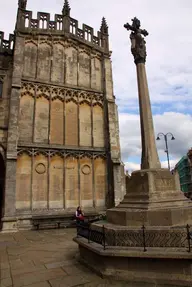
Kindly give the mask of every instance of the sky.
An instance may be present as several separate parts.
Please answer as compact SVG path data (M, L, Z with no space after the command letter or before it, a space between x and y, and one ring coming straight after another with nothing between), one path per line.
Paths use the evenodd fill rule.
M130 49L130 44L129 33L122 26L128 22L131 24L131 19L136 16L141 22L141 28L146 29L150 35L146 38L147 52L146 68L154 122L155 134L171 132L174 136L175 140L171 142L171 136L168 141L172 169L180 158L185 155L192 146L192 45L191 26L192 0L155 0L104 0L69 0L71 8L71 16L79 21L80 26L84 23L94 28L95 34L100 27L102 16L106 18L109 27L110 47L112 54L114 93L118 107L120 127L120 136L122 160L125 164L125 168L131 173L134 170L140 169L141 153L140 121L139 117L136 69ZM0 30L5 32L6 36L14 31L18 0L6 0L1 7ZM33 18L36 18L36 12L38 11L51 13L51 18L54 19L54 14L60 14L62 10L64 0L28 0L27 10L32 10L34 14ZM162 163L162 167L167 167L164 138L157 142L157 147L160 159Z

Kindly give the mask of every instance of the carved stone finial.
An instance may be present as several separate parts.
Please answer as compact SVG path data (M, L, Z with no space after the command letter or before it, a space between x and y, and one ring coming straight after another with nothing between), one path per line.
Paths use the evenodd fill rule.
M146 43L143 37L142 38L142 34L144 37L148 35L148 32L144 29L140 29L140 20L135 17L132 20L132 25L131 25L128 23L125 24L124 27L125 28L129 31L130 29L131 33L130 37L132 46L131 47L131 51L134 57L135 64L141 63L145 63L147 54L146 51Z
M104 34L108 35L108 27L105 17L103 17L102 20L101 26L100 30L102 34Z
M21 9L25 10L27 5L27 0L19 0L18 3L18 7Z
M70 16L70 10L71 10L68 0L65 0L62 12L63 16Z

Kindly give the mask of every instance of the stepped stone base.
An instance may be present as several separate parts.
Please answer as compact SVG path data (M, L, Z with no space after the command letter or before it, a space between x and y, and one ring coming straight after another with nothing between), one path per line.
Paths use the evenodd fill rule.
M179 180L177 175L172 175L168 169L151 169L149 170L142 170L133 172L130 181L129 181L127 193L121 203L117 207L107 210L107 221L110 223L125 226L142 226L143 224L146 226L183 226L187 224L192 225L192 202L185 197L179 188Z
M97 244L91 243L90 245L85 238L75 238L74 241L79 245L80 261L81 262L105 278L109 278L126 282L121 286L126 286L145 287L174 287L178 286L187 287L191 287L192 278L191 257L191 253L181 251L176 249L171 252L162 248L153 249L146 252L138 248L133 250L133 248L129 249L123 249L122 247L108 248L105 250Z
M106 248L93 242L89 243L87 239L81 238L82 237L73 239L79 246L80 260L95 271L105 277L113 278L125 281L132 286L163 287L174 286L191 286L192 278L192 271L190 247L191 242L187 240L189 231L186 225L192 225L192 202L184 196L180 190L179 180L177 175L172 175L168 169L151 169L133 172L128 184L127 193L122 201L117 207L107 210L107 222L94 223L90 228L101 231L105 226L105 240ZM141 229L144 224L145 228Z

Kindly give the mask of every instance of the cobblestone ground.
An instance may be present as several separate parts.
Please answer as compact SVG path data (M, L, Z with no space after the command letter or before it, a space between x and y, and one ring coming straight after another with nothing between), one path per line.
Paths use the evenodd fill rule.
M90 287L119 286L131 286L124 283L109 282L101 278L83 266L77 261L78 249L76 244L71 240L75 235L75 229L62 229L58 230L23 231L16 233L0 233L0 258L1 262L0 271L0 287L7 287L11 286L18 287L24 286L33 287L71 287L75 286Z

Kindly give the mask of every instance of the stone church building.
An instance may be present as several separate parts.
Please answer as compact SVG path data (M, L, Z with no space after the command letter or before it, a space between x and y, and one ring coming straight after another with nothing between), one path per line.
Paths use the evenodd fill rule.
M98 212L112 206L121 200L125 192L120 151L118 117L117 108L113 92L112 69L110 55L107 23L103 17L100 30L95 34L93 28L84 24L80 29L77 21L71 17L69 4L66 0L61 14L56 14L54 20L50 20L50 13L38 12L37 17L27 10L27 0L19 0L16 24L14 35L10 35L9 40L4 40L4 33L0 31L0 208L1 226L3 230L21 228L25 226L30 226L32 216L65 213L73 213L77 206L81 205L85 212L92 211Z

